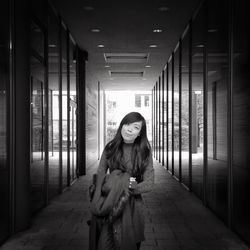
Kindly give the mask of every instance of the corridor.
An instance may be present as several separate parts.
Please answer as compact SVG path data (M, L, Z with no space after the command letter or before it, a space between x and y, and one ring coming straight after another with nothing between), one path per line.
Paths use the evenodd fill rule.
M104 148L115 136L121 119L129 112L139 112L143 117L143 129L151 146L156 173L154 191L145 195L146 240L142 245L142 249L242 250L250 247L250 104L250 34L248 0L226 0L145 0L107 1L85 0L68 1L64 0L1 0L0 13L0 248L4 250L35 249L88 249L88 226L86 222L90 217L87 190ZM145 164L133 158L133 170Z
M145 235L146 239L142 244L141 250L243 250L250 249L209 210L202 205L200 200L191 193L184 190L182 186L177 182L170 175L158 162L154 161L155 177L155 185L154 190L150 193L144 194L146 225ZM56 197L50 204L33 218L31 228L16 235L9 239L1 248L1 250L88 250L88 226L86 223L90 216L88 209L88 199L87 188L90 183L92 174L96 171L96 166L88 169L88 174L79 178L76 183L61 195Z

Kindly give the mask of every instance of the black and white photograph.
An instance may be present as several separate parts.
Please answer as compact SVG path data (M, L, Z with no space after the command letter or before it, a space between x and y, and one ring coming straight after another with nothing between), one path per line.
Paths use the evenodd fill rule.
M0 240L0 250L250 250L250 24L247 20L250 13L247 0L23 0L1 0L0 15Z

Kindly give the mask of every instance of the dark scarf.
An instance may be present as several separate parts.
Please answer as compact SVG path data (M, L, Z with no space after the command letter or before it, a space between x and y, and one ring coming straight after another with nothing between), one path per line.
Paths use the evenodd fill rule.
M129 180L130 174L117 169L112 171L111 174L98 175L97 178L96 188L93 199L91 203L90 209L93 215L101 217L107 218L116 203L124 190L128 190ZM133 224L132 223L131 204L132 204L130 199L126 205L123 211L121 221L121 243L120 250L136 250L136 242ZM104 222L102 228L102 232L98 242L98 249L112 250L115 249L113 242L110 241L110 231L112 235L112 225L109 225L108 221Z

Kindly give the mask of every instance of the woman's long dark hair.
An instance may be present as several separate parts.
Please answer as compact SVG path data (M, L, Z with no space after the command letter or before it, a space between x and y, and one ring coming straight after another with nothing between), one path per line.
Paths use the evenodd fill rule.
M131 158L133 166L132 175L140 177L143 173L148 162L149 156L151 151L151 147L147 138L146 123L144 117L140 113L136 112L130 112L123 118L120 124L114 139L109 142L105 147L107 159L108 160L110 169L120 169L125 171L124 166L120 163L122 163L123 151L122 152L123 139L121 134L121 130L123 125L141 121L142 125L141 130L139 136L135 140L132 147L132 154Z

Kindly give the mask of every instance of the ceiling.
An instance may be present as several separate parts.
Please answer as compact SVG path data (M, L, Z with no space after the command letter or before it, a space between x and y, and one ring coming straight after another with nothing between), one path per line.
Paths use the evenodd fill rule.
M51 0L61 15L80 48L88 52L87 73L88 81L100 82L101 88L108 90L151 90L158 78L177 42L180 37L193 13L198 6L200 0L148 0L144 1L140 0L128 0L124 1L118 0L99 0L94 1L74 0L70 1L64 0ZM163 31L161 32L152 32L156 29ZM150 45L155 45L158 47L150 47ZM105 47L97 47L102 44Z

